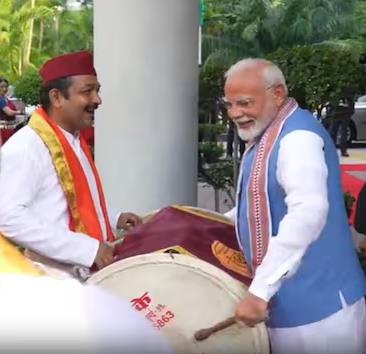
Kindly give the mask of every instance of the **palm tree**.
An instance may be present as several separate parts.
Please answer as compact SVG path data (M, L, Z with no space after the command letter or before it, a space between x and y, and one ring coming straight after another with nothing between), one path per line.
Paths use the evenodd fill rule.
M62 15L60 22L60 32L59 36L60 40L60 48L63 48L64 51L74 51L84 49L91 50L93 46L93 10L87 6L83 6L81 10L77 11L65 11Z
M26 0L20 1L2 0L0 8L0 14L1 34L0 39L1 43L0 56L5 59L2 62L7 69L3 70L16 77L22 75L25 69L32 66L31 60L34 35L34 22L37 21L48 19L53 15L53 10L46 6L38 4L36 0Z
M356 0L350 0L346 1L340 0L291 0L284 6L280 19L280 23L277 34L277 47L290 47L296 45L302 45L322 42L328 40L341 37L348 33L351 33L355 31L353 19L357 2Z
M231 42L235 41L241 47L246 49L247 55L262 56L274 51L280 47L287 48L297 45L310 44L341 37L356 31L353 19L358 1L354 0L345 1L341 0L245 0L224 1L209 0L208 5L206 27L203 33L226 38L231 38Z

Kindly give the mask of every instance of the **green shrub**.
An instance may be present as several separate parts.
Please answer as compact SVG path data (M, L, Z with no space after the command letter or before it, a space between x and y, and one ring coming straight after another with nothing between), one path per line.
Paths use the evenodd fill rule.
M202 157L204 163L214 163L218 161L223 155L225 151L225 149L221 146L214 142L204 142L199 144L199 151Z
M359 57L355 55L352 49L329 45L310 45L296 47L289 49L280 49L268 56L268 59L274 61L282 70L285 76L289 90L291 96L296 98L301 106L314 109L320 105L327 102L338 103L339 99L343 97L346 92L359 93L363 93L365 86L365 71L363 67L359 62Z
M36 70L28 70L15 84L15 96L21 99L24 103L32 105L37 105L39 102L39 93L41 85L41 80Z
M207 123L205 124L199 124L199 135L202 136L203 140L206 141L213 141L211 142L217 141L219 135L225 133L227 129L226 125L222 124L211 124Z

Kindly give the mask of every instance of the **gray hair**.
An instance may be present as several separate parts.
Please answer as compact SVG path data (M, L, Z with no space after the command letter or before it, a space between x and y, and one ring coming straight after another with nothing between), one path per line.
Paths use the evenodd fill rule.
M239 61L230 67L228 71L226 72L225 76L226 80L239 72L247 70L256 69L260 66L264 66L263 73L263 78L265 87L270 87L274 85L281 85L284 87L286 95L288 94L288 90L286 82L284 75L277 65L270 61L264 59L254 58L247 58Z

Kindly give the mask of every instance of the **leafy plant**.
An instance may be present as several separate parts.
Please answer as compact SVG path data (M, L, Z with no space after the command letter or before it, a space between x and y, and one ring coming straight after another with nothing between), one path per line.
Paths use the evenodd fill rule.
M333 103L337 103L347 91L362 92L365 88L365 74L364 69L358 61L358 55L348 47L341 47L334 45L313 45L311 46L303 46L285 50L280 49L268 56L268 58L278 64L284 73L287 80L288 87L291 95L297 99L302 106L313 109L328 101Z
M93 36L93 13L91 1L82 1L83 5L79 11L68 10L67 0L0 0L0 75L7 77L11 82L15 81L31 68L36 69L45 61L51 57L64 53L84 49L92 50Z
M218 191L221 190L225 192L233 206L235 203L234 197L232 192L232 188L234 184L234 174L233 161L221 160L217 162L210 165L206 165L200 164L199 169L199 177L208 185L213 187L215 192L215 210L219 211Z
M41 84L41 80L36 70L28 70L15 84L15 93L16 97L22 99L26 104L35 105L39 104L39 93Z
M226 66L215 63L206 63L201 69L200 73L199 88L199 106L200 122L205 123L216 121L210 118L218 114L215 111L215 107L217 107L217 99L223 95L224 75L225 71L227 68Z
M215 142L204 142L199 144L199 151L202 157L204 163L214 163L219 161L219 160L223 155L225 151L223 147L219 145Z
M237 42L241 42L240 46L246 48L247 55L254 56L262 56L272 52L279 48L290 48L297 45L304 45L318 43L329 40L357 37L358 33L362 31L365 16L363 11L364 7L359 6L360 1L352 0L345 1L341 0L205 0L206 5L204 35L208 35L228 39L233 39Z
M224 124L219 124L201 123L203 124L199 124L199 136L201 136L203 140L210 141L217 141L219 136L225 132L227 128Z

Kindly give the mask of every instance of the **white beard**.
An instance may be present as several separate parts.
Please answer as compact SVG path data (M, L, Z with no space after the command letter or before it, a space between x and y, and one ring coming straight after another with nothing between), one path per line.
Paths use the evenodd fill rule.
M237 126L238 132L238 136L244 141L248 141L248 142L253 140L262 134L266 127L264 127L256 122L253 126L248 129L240 129L238 125Z
M268 119L253 120L254 123L250 128L246 129L241 129L239 125L237 124L236 124L239 137L244 141L252 141L261 135L266 129L269 125L273 119L271 117L270 119L266 118Z

